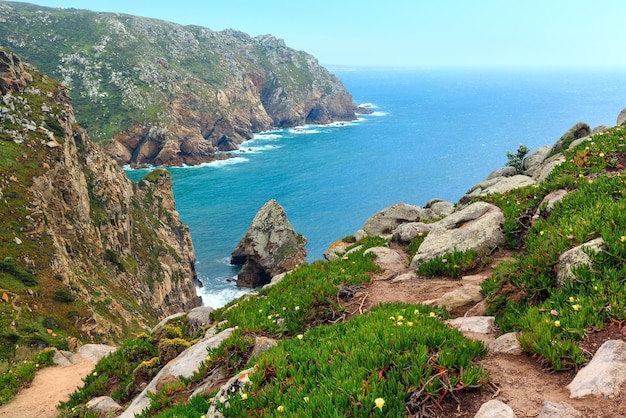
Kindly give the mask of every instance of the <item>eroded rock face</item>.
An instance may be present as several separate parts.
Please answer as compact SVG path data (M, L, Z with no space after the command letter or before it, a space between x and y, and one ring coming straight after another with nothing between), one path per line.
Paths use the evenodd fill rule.
M182 224L176 211L169 174L163 170L151 174L149 178L138 183L131 182L120 168L98 146L94 145L85 132L76 122L67 89L22 63L15 55L0 49L0 76L3 80L4 94L0 103L0 140L6 148L19 148L18 154L37 169L31 169L25 164L13 167L15 184L21 185L20 195L27 203L26 214L15 232L17 240L29 245L17 263L24 263L37 272L40 281L52 280L53 288L70 287L73 298L79 298L89 306L100 298L108 298L111 317L107 318L95 311L77 319L77 326L85 338L105 337L114 340L124 337L124 329L137 329L171 313L192 308L202 303L196 292L195 254L188 228ZM6 184L0 184L0 188L7 191ZM7 243L1 242L0 248L6 248Z
M269 283L273 276L289 271L305 261L306 255L306 237L296 233L288 220L284 209L274 200L270 200L259 211L254 218L251 225L246 234L232 254L231 263L237 265L243 265L238 275L237 283L239 286L253 288Z
M196 26L184 26L173 23L140 17L67 9L61 12L46 7L26 13L8 4L0 9L0 37L6 45L47 73L61 80L72 90L78 121L84 123L93 140L114 140L104 148L119 164L141 165L146 164L172 166L197 164L218 159L217 151L234 150L254 133L277 127L290 127L307 124L323 124L356 118L352 98L339 79L324 68L309 54L289 48L283 41L270 35L253 37L235 30L214 31ZM94 102L102 110L97 116L93 114ZM91 29L92 33L80 32L82 27ZM116 114L124 114L124 120L117 119ZM68 32L67 27L77 28Z

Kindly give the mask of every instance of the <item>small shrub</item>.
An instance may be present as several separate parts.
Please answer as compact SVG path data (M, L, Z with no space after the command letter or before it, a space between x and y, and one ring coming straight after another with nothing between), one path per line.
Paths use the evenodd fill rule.
M458 277L466 271L476 267L481 262L477 251L471 250L466 251L456 251L437 257L424 263L419 266L417 271L419 275L428 277L447 276L454 278Z
M51 317L46 317L42 322L42 326L43 324L44 328L50 328L50 329L54 328L58 328L60 324L59 323L55 318Z
M525 144L521 144L514 155L509 152L506 153L508 160L505 166L510 166L515 168L517 172L521 174L524 171L523 166L523 160L526 155L530 150Z
M71 292L69 289L68 289L62 288L64 289L59 289L54 292L53 295L53 299L56 301L64 303L70 303L74 302L76 298L75 297Z
M176 338L170 339L167 338L160 340L158 347L159 359L162 364L166 364L177 356L191 345L191 343L181 338Z

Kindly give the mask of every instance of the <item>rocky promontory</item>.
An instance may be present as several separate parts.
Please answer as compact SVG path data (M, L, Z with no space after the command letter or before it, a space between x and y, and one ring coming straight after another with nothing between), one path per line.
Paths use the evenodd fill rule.
M352 98L339 79L323 68L313 56L287 47L283 41L270 35L252 37L236 30L214 31L200 26L183 26L173 23L121 14L99 13L76 9L54 9L21 3L3 2L0 6L0 37L5 45L49 75L61 80L71 91L78 121L96 141L108 142L104 150L120 164L141 165L148 164L168 166L191 165L228 157L227 153L259 131L308 124L323 124L356 118Z

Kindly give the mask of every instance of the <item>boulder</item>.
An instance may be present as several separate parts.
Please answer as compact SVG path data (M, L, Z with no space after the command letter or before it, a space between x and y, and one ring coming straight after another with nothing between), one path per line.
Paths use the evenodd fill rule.
M102 358L112 353L117 350L117 348L109 345L101 344L86 344L81 346L78 352L78 354L87 360L95 364Z
M597 238L595 239L569 250L564 253L559 257L556 268L557 272L557 281L559 286L563 286L567 282L573 281L576 277L573 270L580 267L585 266L592 268L592 262L591 258L585 251L591 251L597 253L606 250L606 246L602 238Z
M189 324L198 326L202 326L207 325L211 323L211 321L209 317L210 313L214 311L214 308L207 306L201 306L195 308L188 312L187 316L187 320Z
M462 207L468 204L473 199L478 196L499 193L504 193L514 189L531 185L536 184L535 180L528 176L519 174L508 177L496 177L485 180L473 186L471 190L460 199L458 205Z
M374 254L375 256L373 262L384 271L393 269L399 266L403 267L405 264L403 257L395 251L389 248L385 247L375 247L367 249L364 253L364 255L369 254Z
M424 221L431 222L442 218L454 212L455 206L453 203L439 199L430 199L424 207L424 212L421 219Z
M523 351L518 339L518 333L512 332L502 335L489 344L488 349L488 353L492 355L495 354L502 354L521 355Z
M224 340L230 336L234 329L229 328L214 336L204 338L181 353L173 360L163 367L159 372L137 397L133 400L129 407L119 416L122 418L133 418L150 405L151 400L147 393L154 393L158 382L168 375L179 377L191 377L199 368L202 363L206 358L208 348L217 348Z
M306 252L305 246L307 241L305 237L295 232L285 213L284 209L274 200L270 200L261 208L254 218L249 229L232 254L231 263L235 265L243 265L238 275L237 284L242 287L254 288L269 283L273 276L286 272L305 262Z
M453 311L465 307L472 306L481 301L483 298L480 285L468 283L452 291L445 293L439 299L424 302L424 304L434 306L444 307L449 311Z
M249 363L253 358L257 358L261 354L267 351L278 344L278 340L271 338L267 337L257 336L255 339L255 343L250 356Z
M452 214L434 224L430 232L419 248L411 263L411 267L416 268L421 264L439 256L455 251L461 251L474 250L482 254L505 243L505 238L502 228L504 221L504 215L499 207L485 202L476 202L459 211Z
M543 162L548 156L551 150L551 146L543 146L533 151L524 159L523 163L524 173L527 175L532 177Z
M602 396L606 397L619 394L622 383L626 380L626 342L619 340L608 340L598 349L593 358L587 365L580 370L572 381L567 387L570 391L570 398L580 398L589 395Z
M101 396L92 399L87 402L86 406L88 411L96 413L99 416L114 416L124 409L114 400L108 396Z
M325 251L323 255L326 260L331 261L339 258L347 251L348 247L354 243L345 242L340 240L335 242Z
M591 129L589 125L583 122L578 122L573 126L565 133L556 142L552 147L549 154L552 154L563 151L563 150L568 148L571 142L580 138L586 137L591 134Z
M495 170L490 173L486 178L486 180L489 180L500 177L510 177L515 175L519 173L517 171L514 167L510 166L505 166L507 167L502 167Z
M394 241L402 243L407 243L421 235L430 231L433 224L429 224L421 222L409 222L399 225L394 231L392 237Z
M77 360L74 354L70 352L53 348L54 352L53 360L54 364L64 367L67 367L77 363Z
M460 317L455 319L447 320L446 323L450 326L458 329L462 332L471 332L481 334L489 334L494 332L496 328L495 318L491 316L478 316L476 317Z
M618 126L624 124L622 123L626 122L626 108L624 108L618 115L616 123Z
M481 406L481 407L474 417L475 418L516 418L515 414L511 407L504 403L496 399L492 399Z
M537 183L540 183L548 177L556 167L565 162L565 157L560 153L548 158L539 166L533 177Z
M368 236L387 236L392 234L393 232L400 224L408 222L416 222L422 219L425 210L418 206L400 203L388 207L369 218L364 224L363 229Z
M567 403L565 402L561 402L557 403L548 401L544 401L543 407L540 413L536 418L582 418L583 414Z
M218 404L226 404L228 407L228 400L230 396L243 393L245 392L245 388L250 382L249 374L254 373L254 367L241 372L230 379L227 383L222 386L212 400L209 408L205 416L207 418L223 418L223 414L220 413L218 409Z

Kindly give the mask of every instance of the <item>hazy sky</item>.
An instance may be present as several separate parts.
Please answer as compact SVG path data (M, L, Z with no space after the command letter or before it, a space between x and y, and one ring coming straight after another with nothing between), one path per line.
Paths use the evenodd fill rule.
M71 7L147 16L184 24L196 24L215 30L233 28L254 36L268 33L285 40L288 46L311 53L323 64L394 66L551 66L579 67L583 66L626 67L626 58L621 45L626 39L626 0L337 0L107 0L35 0L29 2L52 7Z

